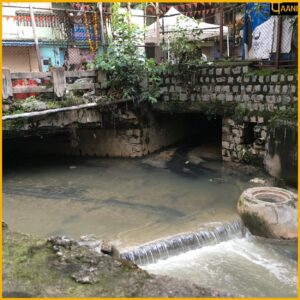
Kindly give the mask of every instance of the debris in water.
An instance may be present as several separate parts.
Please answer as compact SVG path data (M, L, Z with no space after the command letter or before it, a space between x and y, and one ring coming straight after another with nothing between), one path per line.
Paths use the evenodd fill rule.
M264 179L256 177L256 178L251 179L249 182L257 184L264 184L262 185L266 184L266 181Z
M209 179L209 182L220 183L224 183L225 181L225 179L221 178L213 178Z
M69 166L69 169L76 169L78 167L74 166Z

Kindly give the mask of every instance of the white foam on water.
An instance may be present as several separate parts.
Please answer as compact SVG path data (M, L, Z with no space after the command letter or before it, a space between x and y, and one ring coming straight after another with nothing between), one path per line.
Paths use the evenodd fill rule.
M297 275L292 277L289 271L289 268L287 268L287 264L282 262L276 253L268 251L268 248L264 248L257 244L250 241L244 238L242 243L238 243L238 246L236 245L237 243L228 243L228 247L227 249L247 259L253 263L261 266L267 270L272 274L279 280L293 286L297 284ZM294 265L295 268L297 268L297 264L291 260L290 264Z
M151 273L167 275L184 279L188 279L200 285L227 291L250 297L295 297L297 294L297 262L284 256L274 248L267 245L257 243L254 238L244 237L246 238L237 238L214 245L207 246L200 249L193 250L143 267L146 270Z

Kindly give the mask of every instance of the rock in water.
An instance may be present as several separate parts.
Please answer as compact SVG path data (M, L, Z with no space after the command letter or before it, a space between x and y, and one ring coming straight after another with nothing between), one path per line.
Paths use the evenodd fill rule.
M77 242L73 239L69 237L65 236L55 236L57 237L52 237L48 238L48 242L54 246L59 246L67 248L70 248L73 244L77 244Z
M112 253L112 244L107 240L102 240L101 245L101 251L102 253L111 255Z
M72 274L72 276L71 276L76 282L81 283L90 284L97 283L99 280L98 276L99 274L99 270L95 267L85 266L83 265L80 270Z
M110 241L106 240L102 240L101 243L101 252L108 255L112 256L112 257L117 259L120 258L120 254L118 250Z
M175 154L176 150L176 148L174 148L164 151L161 152L155 155L151 155L151 156L143 160L142 163L143 163L156 168L167 168L167 164L172 158Z
M2 221L2 228L3 230L8 229L8 226L6 222Z
M284 239L297 239L298 235L297 200L297 195L291 191L279 188L271 187L256 187L254 188L250 188L244 191L240 197L237 206L237 211L252 234L264 237Z

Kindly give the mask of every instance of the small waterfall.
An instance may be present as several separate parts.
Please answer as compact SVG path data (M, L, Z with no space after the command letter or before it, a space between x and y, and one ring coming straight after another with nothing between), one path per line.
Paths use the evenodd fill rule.
M236 220L232 222L207 228L204 228L196 232L191 232L173 236L165 239L159 240L146 244L142 245L137 248L121 253L121 258L132 261L140 265L145 265L157 262L159 260L168 258L192 250L215 244L235 238L243 237L247 233L247 229L243 224L241 220Z

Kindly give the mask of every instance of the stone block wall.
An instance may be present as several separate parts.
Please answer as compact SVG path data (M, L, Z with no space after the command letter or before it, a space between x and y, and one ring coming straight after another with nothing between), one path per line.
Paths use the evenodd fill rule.
M222 156L224 161L244 161L250 163L262 163L263 158L266 152L265 147L268 129L268 127L264 121L263 117L255 117L247 118L242 122L237 122L231 118L224 117L222 120Z
M274 113L290 109L297 109L297 82L298 78L296 72L271 72L267 70L253 70L246 64L235 66L198 66L166 73L161 86L162 101L156 105L156 109L166 111L174 111L178 108L188 111L201 111L206 115L217 114L223 116L222 139L222 147L223 159L227 161L236 161L256 159L261 160L265 154L265 142L268 136L269 120Z
M93 156L124 157L140 157L177 143L195 134L196 129L192 127L189 121L190 117L185 115L177 114L179 115L161 115L148 112L146 122L140 120L138 124L133 124L126 129L118 128L102 129L98 128L86 129L82 129L78 130L78 139L79 143L76 149L76 151L82 155Z
M166 73L163 79L161 89L163 101L200 102L211 102L232 103L236 105L240 105L252 111L263 111L284 110L292 103L297 100L297 74L272 74L266 75L261 71L261 76L259 71L253 71L246 65L242 66L230 67L221 67L213 66L192 68L187 71L183 70Z
M195 133L196 129L190 115L180 114L173 115L169 114L159 114L148 111L143 113L139 110L129 109L128 107L120 108L112 112L106 111L101 111L95 107L88 109L65 111L54 114L36 118L26 119L17 122L7 121L4 127L6 142L4 151L8 154L21 152L31 154L73 155L108 157L140 157L172 145L190 137ZM9 133L12 137L8 139ZM23 138L26 133L27 138Z

